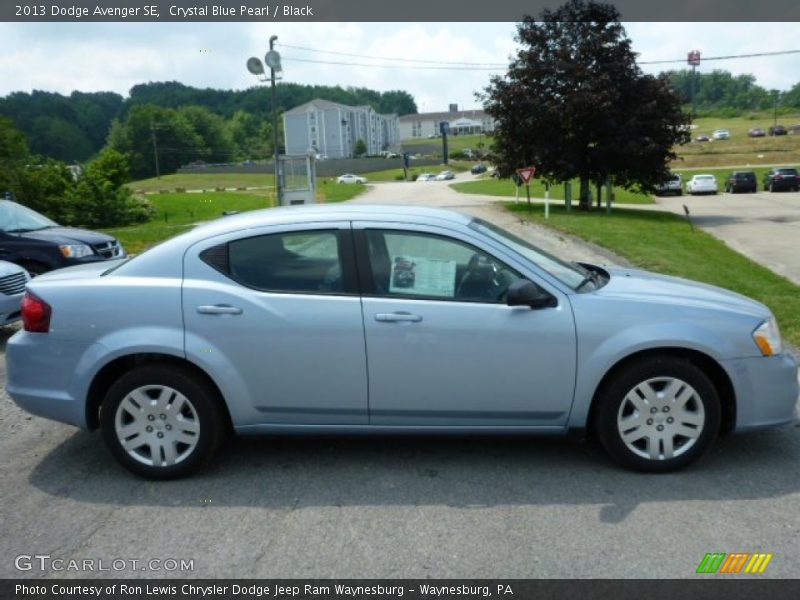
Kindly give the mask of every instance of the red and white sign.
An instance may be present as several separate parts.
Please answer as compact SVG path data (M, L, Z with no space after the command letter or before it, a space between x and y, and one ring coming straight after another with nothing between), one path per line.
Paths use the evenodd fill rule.
M516 172L519 176L523 182L527 185L534 176L536 171L536 167L527 167L525 168L517 169Z

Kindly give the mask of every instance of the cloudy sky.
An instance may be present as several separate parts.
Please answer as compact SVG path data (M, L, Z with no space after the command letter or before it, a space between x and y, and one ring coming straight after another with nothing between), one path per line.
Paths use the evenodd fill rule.
M0 97L14 91L44 90L57 92L110 90L125 95L134 83L176 80L197 87L244 89L258 84L244 66L249 56L263 57L269 36L276 33L279 43L315 51L278 46L284 60L284 80L299 83L367 87L382 91L402 88L413 95L421 112L445 110L450 102L466 108L479 106L473 93L485 86L491 73L504 71L496 67L420 68L439 66L425 61L506 64L515 47L513 23L111 23L0 23L3 51L0 55ZM641 61L684 59L688 50L699 49L705 57L800 49L796 23L630 23L625 26ZM730 60L703 63L701 72L721 68L736 73L752 73L763 87L785 90L800 80L800 54L786 56ZM650 73L683 64L642 67ZM296 59L351 63L346 65L301 62ZM370 57L386 57L393 60L375 60Z

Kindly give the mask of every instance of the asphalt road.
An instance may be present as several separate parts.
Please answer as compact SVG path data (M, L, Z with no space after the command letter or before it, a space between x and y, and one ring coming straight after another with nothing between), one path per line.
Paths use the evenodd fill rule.
M98 435L26 415L1 393L0 410L0 577L156 576L207 577L507 577L512 578L639 577L692 577L706 552L773 552L765 577L795 577L800 570L800 430L795 426L721 440L704 460L684 472L657 476L630 473L611 464L595 444L542 439L452 438L288 438L230 441L209 468L191 479L173 482L150 482L132 476L114 463ZM15 568L15 556L36 554L79 560L125 561L123 570L83 572ZM593 250L545 231L525 230L534 238L565 250L570 257ZM142 560L193 560L193 570L141 571ZM376 185L370 196L409 193ZM431 188L445 202L454 201L443 188ZM0 355L0 384L5 380L5 355ZM2 346L13 330L1 328ZM483 203L468 210L492 211Z

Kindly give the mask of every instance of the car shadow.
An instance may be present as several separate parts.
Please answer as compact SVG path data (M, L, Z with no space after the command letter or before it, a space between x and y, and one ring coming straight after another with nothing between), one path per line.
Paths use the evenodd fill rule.
M659 475L632 473L613 465L595 443L579 444L560 439L524 438L338 437L238 438L226 443L210 466L187 480L153 482L133 476L113 461L98 433L77 432L44 456L29 475L29 482L44 493L78 502L131 506L196 506L200 505L293 508L312 506L438 505L469 508L508 505L599 505L602 522L621 522L641 504L668 501L760 499L798 493L800 479L786 475L795 471L800 457L800 430L795 426L721 439L705 459L681 472Z
M8 340L12 336L20 330L20 323L16 323L10 325L0 326L0 354L5 354L6 347Z

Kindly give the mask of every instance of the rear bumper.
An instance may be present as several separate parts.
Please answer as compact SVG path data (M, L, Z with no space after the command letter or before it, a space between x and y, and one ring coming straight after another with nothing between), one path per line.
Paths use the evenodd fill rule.
M777 426L798 421L798 397L800 390L797 361L791 354L769 357L756 357L724 361L723 366L731 377L737 397L737 408L735 432L741 432Z
M7 373L7 392L18 406L29 413L82 428L88 429L85 400L91 379L89 370L107 350L101 344L48 340L48 335L20 331L9 339L6 351Z

